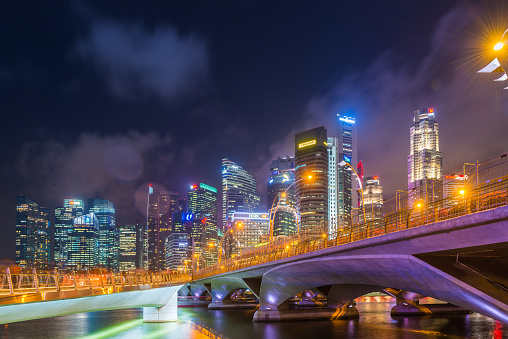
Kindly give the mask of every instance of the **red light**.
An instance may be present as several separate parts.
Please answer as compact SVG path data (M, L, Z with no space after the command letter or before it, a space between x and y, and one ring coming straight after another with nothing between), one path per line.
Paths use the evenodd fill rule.
M150 185L149 183L149 187L152 187L151 183Z
M378 180L378 176L374 176L374 180Z
M197 187L197 185L193 185L193 188L196 189Z
M73 205L74 203L74 201L70 201L70 205Z
M431 107L429 110L429 113L433 113L434 111L433 107L432 109Z

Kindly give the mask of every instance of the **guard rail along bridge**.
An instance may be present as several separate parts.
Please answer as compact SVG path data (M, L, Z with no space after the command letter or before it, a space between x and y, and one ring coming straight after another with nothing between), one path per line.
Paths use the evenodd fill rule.
M177 291L185 285L196 296L208 291L213 297L209 309L234 308L239 305L230 297L240 290L249 289L259 300L259 308L254 316L254 321L275 321L301 319L336 319L359 316L352 302L356 298L372 291L383 291L397 298L396 313L426 314L436 312L436 309L419 304L418 299L427 296L448 302L461 308L482 314L508 324L508 177L503 177L461 195L389 214L382 218L351 226L331 236L303 230L293 236L267 243L250 251L198 270L191 275L159 273L128 273L116 274L100 272L96 274L17 272L7 272L1 276L0 322L5 323L82 312L138 307L144 307L143 315L144 321L175 321L177 311ZM320 308L290 307L290 299L308 289L327 297L326 306Z

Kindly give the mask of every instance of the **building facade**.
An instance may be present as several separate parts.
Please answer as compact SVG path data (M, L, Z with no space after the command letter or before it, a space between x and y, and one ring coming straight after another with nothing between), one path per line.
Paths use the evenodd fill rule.
M237 164L227 159L222 159L222 201L223 211L222 220L224 230L230 220L233 213L238 212L254 212L259 209L260 201L260 194L256 186L256 181L253 176Z
M279 158L272 161L269 171L269 180L267 186L267 203L273 223L273 236L288 236L296 232L298 219L296 214L295 197L295 186L294 188L295 178L294 172L295 166L295 158L287 156L284 158Z
M408 181L409 205L411 208L418 199L426 203L435 201L442 198L442 153L439 148L439 125L435 120L435 113L433 108L414 111L414 123L410 129L410 154L407 159L408 167Z
M369 221L379 219L383 217L383 188L380 183L378 176L370 176L365 178L365 183L363 188L363 192L364 206L362 210L366 211L365 212L365 218L362 220Z
M175 212L180 210L179 197L179 193L164 191L156 193L149 194L148 206L147 210L148 214L148 225L147 229L148 233L148 253L147 257L149 270L158 271L165 269L165 243L166 239L171 233L173 222L173 216Z
M201 243L206 245L202 249L207 251L210 255L206 256L206 266L211 265L217 262L218 254L217 250L218 246L217 204L217 188L201 183L198 185L191 185L188 192L188 212L194 215L196 219L201 220L201 225L202 229L201 233Z
M359 199L358 194L358 185L353 173L348 166L337 166L337 189L336 193L337 205L337 227L342 227L350 225L352 212L353 207L357 208ZM357 163L357 143L356 120L354 117L341 114L337 114L337 131L337 162L345 161L355 168Z
M337 177L337 171L338 167L337 163L338 149L337 145L338 143L338 139L329 137L327 139L328 161L328 227L328 234L336 234L337 230L337 218L338 220L337 211L337 188L338 184Z
M186 233L173 233L168 237L166 238L165 245L165 252L166 268L171 271L187 272L191 267L191 253L192 251L190 234Z
M108 200L102 199L89 199L88 204L88 213L93 212L99 222L99 265L115 271L119 269L118 263L119 239L119 234L116 228L116 212L114 203Z
M25 196L18 196L16 208L16 239L15 254L16 264L22 267L33 267L45 269L50 268L50 234L49 209L42 207L37 203Z
M57 266L63 268L67 266L67 261L68 257L67 250L67 242L69 234L73 229L75 218L84 214L85 210L84 201L79 199L64 199L63 207L55 207L55 224L54 239L54 261Z
M138 267L136 265L137 253L137 224L128 224L118 229L119 235L119 256L118 254L119 270L122 271L134 270Z
M232 216L231 223L226 231L226 236L224 248L227 256L229 257L240 254L245 251L252 249L261 244L264 238L268 237L269 227L269 215L266 213L257 213L235 212Z
M319 233L328 231L328 167L327 132L324 127L319 127L299 133L295 135L295 193L297 210L300 217L300 224L302 230L310 228L315 229L319 229Z
M71 268L79 270L83 269L94 268L98 266L100 262L100 223L94 212L89 212L89 213L76 217L73 221L73 230L69 233L67 242L68 246L68 255L67 266Z

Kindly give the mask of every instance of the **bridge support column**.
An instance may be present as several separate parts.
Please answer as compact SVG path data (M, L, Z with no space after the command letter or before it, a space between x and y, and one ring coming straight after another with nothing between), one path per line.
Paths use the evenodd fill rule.
M248 289L250 288L242 278L236 278L229 277L227 278L220 278L212 280L210 288L211 289L212 301L208 306L208 309L213 310L236 309L252 309L256 307L258 303L251 302L247 302L237 301L231 300L231 296L236 290L241 289Z
M155 323L170 322L177 321L177 304L178 306L177 297L177 292L175 291L165 305L161 307L143 307L143 322L148 323Z

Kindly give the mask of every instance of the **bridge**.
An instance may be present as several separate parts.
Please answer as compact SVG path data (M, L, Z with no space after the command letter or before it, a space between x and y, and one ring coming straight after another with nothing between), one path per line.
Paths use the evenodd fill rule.
M417 303L420 298L429 296L508 324L508 177L484 185L461 196L449 198L387 215L383 218L340 229L336 235L317 234L311 230L304 230L290 237L264 244L252 250L196 271L192 275L159 273L104 273L68 274L6 271L1 277L0 296L0 322L5 323L81 312L136 307L144 307L143 316L145 321L176 321L177 292L185 283L196 297L208 291L213 297L209 309L226 309L246 306L235 301L233 297L238 291L249 290L259 299L259 307L254 316L254 321L274 321L304 319L337 319L358 316L352 300L372 291L383 291L398 298L395 313L433 313L440 310ZM301 302L295 308L293 296L309 290L326 297L325 308L308 308Z

